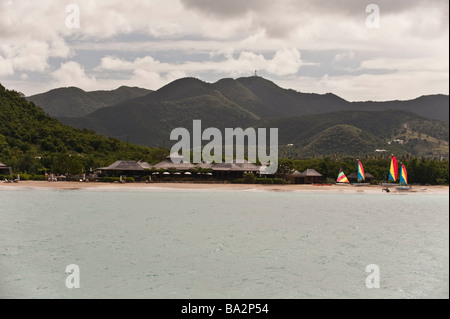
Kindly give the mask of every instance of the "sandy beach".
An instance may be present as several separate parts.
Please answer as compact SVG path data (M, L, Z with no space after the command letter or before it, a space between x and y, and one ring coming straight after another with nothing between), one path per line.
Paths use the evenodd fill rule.
M261 191L284 192L299 192L306 193L310 192L333 193L358 193L377 194L384 193L385 186L378 185L374 186L355 186L347 185L343 186L337 185L328 186L324 185L260 185L226 184L208 184L186 183L129 183L125 184L109 183L62 182L29 181L22 181L18 183L4 183L0 184L0 190L50 189L73 190L87 189L88 190L140 190L144 191L161 190L201 190L214 191ZM408 192L397 191L395 187L389 187L391 193L412 193L435 194L449 194L449 186L412 186L412 189Z

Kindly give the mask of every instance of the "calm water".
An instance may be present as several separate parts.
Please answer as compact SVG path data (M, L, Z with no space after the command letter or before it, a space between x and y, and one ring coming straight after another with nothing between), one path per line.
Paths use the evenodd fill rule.
M449 196L417 194L396 195L332 194L309 194L272 192L198 191L176 191L22 190L0 191L0 298L258 298L449 298ZM69 263L80 266L81 289L67 289L65 268ZM381 274L381 289L366 288L366 265L378 264Z

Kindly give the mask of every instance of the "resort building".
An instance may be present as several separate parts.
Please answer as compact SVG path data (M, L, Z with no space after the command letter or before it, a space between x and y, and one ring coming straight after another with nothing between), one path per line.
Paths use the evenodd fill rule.
M214 168L214 164L213 164L209 162L205 162L205 161L203 162L199 164L198 163L196 167L203 169L208 169L212 170Z
M188 171L197 167L193 164L185 160L183 156L175 154L171 154L173 155L167 157L166 160L153 166L154 169L158 170L162 169L167 170ZM177 160L181 163L173 163L172 159L179 159Z
M212 169L215 176L222 179L235 179L242 178L245 173L252 173L256 174L259 173L260 169L259 167L251 163L246 160L234 160L229 162L216 164Z
M142 177L149 174L145 172L152 169L151 165L145 162L139 161L140 162L132 161L117 161L108 167L98 168L97 171L102 174L106 176L117 176L138 177Z
M118 161L108 167L98 168L97 172L104 177L116 177L121 176L134 177L137 181L150 176L158 179L163 178L169 181L175 177L190 177L211 178L218 180L231 180L243 178L246 173L250 174L261 175L260 167L245 160L234 160L229 162L216 164L207 162L203 162L197 165L195 165L185 160L183 156L175 154L168 156L164 161L152 166L146 162L124 161ZM180 163L174 163L173 159L178 159Z
M308 169L302 173L296 171L292 174L290 175L291 183L292 184L319 184L323 183L323 175L313 169Z

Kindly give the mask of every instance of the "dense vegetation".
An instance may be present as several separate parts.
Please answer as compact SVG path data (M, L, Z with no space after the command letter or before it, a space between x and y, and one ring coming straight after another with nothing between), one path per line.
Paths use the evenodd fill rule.
M259 77L236 79L224 79L212 84L191 78L177 80L149 95L124 102L112 107L102 108L82 118L61 118L61 122L80 128L92 129L106 136L110 136L144 145L169 147L174 143L169 140L170 132L177 127L191 128L193 120L201 119L203 128L214 127L221 129L243 127L279 128L280 144L295 144L292 152L298 157L307 157L317 155L346 155L359 156L382 149L399 154L411 154L417 156L447 156L449 136L448 112L449 108L448 96L441 95L424 97L411 101L397 101L378 103L372 102L350 103L332 94L321 95L300 93L295 91L282 89L272 82ZM394 140L403 140L402 144L388 144Z
M318 155L361 156L368 154L374 154L375 149L385 149L390 153L428 157L439 156L448 157L449 123L425 119L411 113L402 111L366 112L358 112L339 112L320 115L312 115L288 119L264 120L261 124L280 128L280 144L294 144L294 148L287 150L296 157L309 157ZM402 140L401 144L393 141Z
M89 130L79 130L62 125L59 121L50 117L40 108L33 103L28 101L18 92L7 90L0 84L0 162L12 167L14 171L35 174L42 174L46 171L57 173L65 173L76 174L103 166L107 166L118 160L143 160L153 164L167 157L167 150L157 149L125 143L117 139L100 136Z

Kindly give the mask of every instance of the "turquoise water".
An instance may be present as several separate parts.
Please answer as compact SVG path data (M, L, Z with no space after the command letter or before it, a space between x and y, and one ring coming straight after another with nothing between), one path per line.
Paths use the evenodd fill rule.
M172 190L162 191L40 190L0 190L0 298L257 298L449 298L449 195L391 194L309 194L282 192L192 191ZM80 267L80 289L67 289L65 267L74 263ZM380 269L380 289L367 289L366 284L366 266L376 264Z

